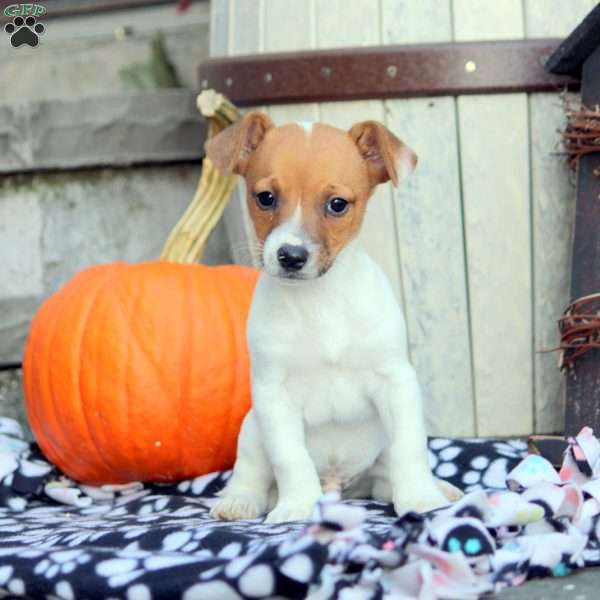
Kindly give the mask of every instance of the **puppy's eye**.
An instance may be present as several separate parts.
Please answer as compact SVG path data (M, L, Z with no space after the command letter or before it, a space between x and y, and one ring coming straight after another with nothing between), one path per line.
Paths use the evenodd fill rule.
M334 216L340 216L344 215L347 211L349 207L349 202L341 197L336 197L329 200L326 205L326 211L330 214Z
M264 210L268 210L274 208L276 204L276 198L273 193L268 191L264 191L256 194L256 201L259 207Z

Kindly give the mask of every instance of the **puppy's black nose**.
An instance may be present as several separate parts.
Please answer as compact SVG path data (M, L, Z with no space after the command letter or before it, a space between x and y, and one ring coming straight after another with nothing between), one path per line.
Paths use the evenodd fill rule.
M308 257L308 252L305 247L296 245L285 244L279 248L277 255L278 261L283 268L288 271L298 271L306 264Z

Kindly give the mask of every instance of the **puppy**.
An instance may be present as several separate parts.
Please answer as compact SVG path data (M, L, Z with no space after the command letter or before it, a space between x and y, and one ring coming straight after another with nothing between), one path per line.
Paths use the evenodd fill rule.
M416 166L416 155L378 121L361 122L346 131L322 124L293 124L275 127L267 115L252 112L207 143L207 156L219 170L241 174L246 180L249 213L255 229L262 270L251 305L247 332L252 368L252 407L242 423L234 472L210 515L225 520L252 519L268 513L266 522L275 523L309 518L315 502L328 490L337 490L345 497L368 497L393 503L397 513L435 509L460 496L459 490L434 478L428 463L421 395L415 372L408 360L405 323L387 278L356 240L374 187L390 180L397 186Z

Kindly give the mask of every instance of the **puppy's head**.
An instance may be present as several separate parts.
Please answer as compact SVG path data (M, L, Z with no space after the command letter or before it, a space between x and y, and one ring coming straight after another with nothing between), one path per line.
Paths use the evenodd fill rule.
M364 217L367 202L375 186L390 180L396 185L412 172L416 164L416 155L379 122L367 121L356 124L348 131L321 124L293 124L275 127L269 117L260 113L252 112L216 136L206 144L207 156L218 169L243 175L246 180L249 212L253 221L261 252L260 259L267 273L281 278L301 280L313 279L327 272L340 252L358 233Z

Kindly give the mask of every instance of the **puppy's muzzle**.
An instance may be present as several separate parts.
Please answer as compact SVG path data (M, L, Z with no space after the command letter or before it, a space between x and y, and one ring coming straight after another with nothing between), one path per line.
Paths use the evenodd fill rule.
M304 246L285 244L280 247L277 253L277 258L280 265L286 272L297 272L301 270L307 262L309 254L308 250Z

